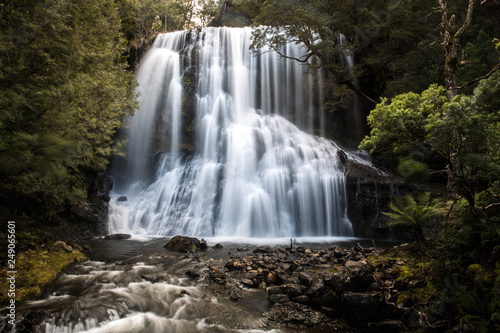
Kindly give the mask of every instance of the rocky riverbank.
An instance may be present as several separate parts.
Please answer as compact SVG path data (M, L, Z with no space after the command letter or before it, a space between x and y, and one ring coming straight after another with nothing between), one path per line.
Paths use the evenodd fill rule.
M206 256L201 250L191 250L186 255L192 260L204 263L199 270L190 269L184 273L192 279L205 278L213 292L234 302L244 302L245 290L252 289L264 290L270 308L264 315L270 326L297 328L323 327L329 325L340 327L345 323L353 329L365 332L402 332L425 326L425 319L420 310L429 304L419 304L428 287L425 278L413 273L411 265L400 255L408 249L406 245L383 250L357 245L346 249L335 245L328 248L309 248L304 246L279 248L260 246L251 251L246 248L237 248L236 252L228 253L229 257L216 260ZM219 251L226 251L218 244ZM171 251L177 250L170 246Z

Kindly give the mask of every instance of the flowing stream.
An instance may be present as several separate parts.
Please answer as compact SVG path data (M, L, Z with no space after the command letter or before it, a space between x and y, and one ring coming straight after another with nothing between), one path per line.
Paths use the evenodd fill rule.
M110 232L170 236L179 234L203 237L256 237L352 236L352 228L346 212L345 178L337 154L339 147L333 142L312 134L323 127L322 95L323 75L321 71L281 57L268 49L260 49L261 56L254 56L249 52L252 28L207 28L199 31L178 32L159 35L138 71L140 110L126 122L126 131L128 140L127 157L114 168L115 187L110 204L109 222ZM288 44L280 51L290 57L299 57L306 51L299 44Z
M238 287L239 301L233 301L227 294L228 287L207 282L208 265L223 267L225 261L232 254L246 255L236 249L245 246L249 252L259 244L224 243L224 249L214 249L212 240L207 251L189 255L169 252L161 247L169 240L165 238L150 238L139 240L111 240L97 239L90 241L92 252L88 261L72 266L47 288L39 299L16 304L16 329L7 324L6 307L0 308L0 332L73 333L79 332L94 333L164 333L309 333L334 332L345 333L351 331L343 327L329 326L313 328L278 328L266 319L265 312L270 310L266 290ZM317 244L308 246L327 247L332 243ZM287 243L272 243L284 247ZM195 272L191 276L185 272ZM344 242L348 247L353 245Z

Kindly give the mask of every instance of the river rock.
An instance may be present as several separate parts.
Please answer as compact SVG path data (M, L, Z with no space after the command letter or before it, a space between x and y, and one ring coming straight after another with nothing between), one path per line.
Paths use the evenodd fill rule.
M328 321L327 317L322 313L314 310L307 305L290 302L286 302L284 303L278 303L273 306L269 312L269 320L275 321L286 324L291 325L296 325L310 327L318 326Z
M290 300L289 296L285 294L271 294L268 296L268 300L270 304L270 305L274 305L278 303L282 304L283 303L289 302Z
M131 235L129 234L122 234L118 233L120 234L116 234L106 235L104 238L107 240L122 240L131 238Z
M246 269L247 266L239 260L231 260L227 262L225 266L225 269L229 271L235 271L242 270Z
M219 284L225 284L227 279L226 273L221 269L217 267L213 266L209 266L209 278L213 281Z
M257 248L253 250L253 253L271 253L274 251L268 246L261 246L257 247Z
M196 272L192 270L189 270L185 272L185 276L186 274L189 278L194 279L201 277L199 276L201 275Z
M121 196L117 198L118 203L119 202L123 202L128 201L128 197L126 196Z
M313 277L309 273L305 272L300 272L298 276L299 281L301 285L305 285L305 286L309 287L312 285L313 281Z
M266 288L268 295L277 294L283 293L281 291L281 287L279 286L270 286Z
M179 236L179 235L172 238L164 247L169 250L175 252L187 253L190 252L195 252L199 250L206 250L207 246L206 242L202 239L203 240L199 240L193 237Z
M319 297L329 291L331 289L327 286L325 286L324 280L320 278L316 278L313 282L311 286L308 290L306 294L309 298L314 299Z
M283 281L279 275L274 271L270 271L265 274L264 275L264 281L268 284L273 285L271 284L278 285L279 285L283 283Z
M246 286L251 288L255 288L257 286L255 282L254 281L254 280L246 278L242 278L244 279L241 279L241 283Z
M369 285L375 281L373 277L373 267L364 261L347 261L345 265L345 270L348 270L348 274L346 271L349 281L346 285L347 290L352 291L360 291L366 289Z
M305 295L300 295L291 299L292 302L295 302L300 304L304 304L308 305L312 303L309 297Z
M397 320L387 320L370 326L371 330L371 332L378 333L398 333L405 332L406 330L404 325L401 321Z
M382 320L381 315L383 312L383 295L378 292L345 292L342 296L342 302L345 308L344 309L347 319L352 325L359 326L364 326L370 322L376 322Z
M307 287L301 285L295 284L286 284L281 286L281 289L283 293L288 295L291 299L292 298L305 294L304 293L307 288Z

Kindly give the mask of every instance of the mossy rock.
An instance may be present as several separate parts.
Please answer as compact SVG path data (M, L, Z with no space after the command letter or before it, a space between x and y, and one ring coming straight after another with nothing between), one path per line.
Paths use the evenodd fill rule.
M207 250L207 245L204 239L198 240L197 238L177 235L170 240L164 247L169 250L175 252L187 253L190 252L196 252L199 250Z

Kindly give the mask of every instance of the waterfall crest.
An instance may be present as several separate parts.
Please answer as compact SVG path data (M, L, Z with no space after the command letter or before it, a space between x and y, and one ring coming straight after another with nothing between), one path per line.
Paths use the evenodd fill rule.
M129 140L125 164L115 176L116 186L110 202L109 231L168 236L180 234L195 236L289 237L312 236L352 236L352 227L346 215L347 208L343 170L337 156L338 146L333 142L311 134L322 126L321 106L322 74L317 68L309 70L299 63L280 58L277 53L264 49L257 58L249 52L251 28L207 28L200 31L178 32L159 35L138 71L140 110L125 123ZM300 45L288 44L282 52L298 58L304 51ZM188 152L185 148L188 139L193 146Z

